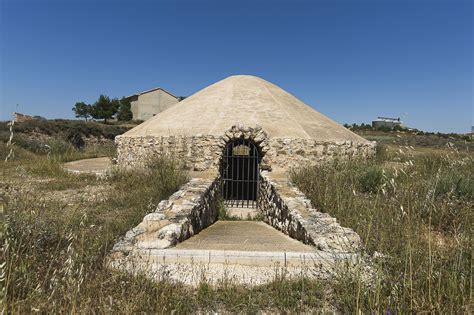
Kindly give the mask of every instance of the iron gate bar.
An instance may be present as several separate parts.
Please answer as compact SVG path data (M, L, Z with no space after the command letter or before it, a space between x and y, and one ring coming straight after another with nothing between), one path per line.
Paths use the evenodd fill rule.
M250 195L249 197L250 189L250 185L251 184L247 185L247 209L249 206L250 201L249 199ZM247 159L247 178L250 179L250 159ZM250 149L249 151L249 156L250 154ZM252 148L253 150L253 147Z
M243 139L238 139L228 143L225 148L223 153L223 157L221 165L221 176L223 183L222 188L222 192L226 205L241 207L258 207L259 158L258 154L258 150L256 146L252 141Z
M239 177L239 164L241 163L238 163L239 161L236 162L237 166L236 178L238 181ZM237 198L239 198L240 194L239 196L239 186L237 181L236 183L236 192ZM240 202L239 199L237 199L237 207L238 207ZM234 154L234 150L233 149L232 154ZM235 142L234 144L234 149L235 147Z

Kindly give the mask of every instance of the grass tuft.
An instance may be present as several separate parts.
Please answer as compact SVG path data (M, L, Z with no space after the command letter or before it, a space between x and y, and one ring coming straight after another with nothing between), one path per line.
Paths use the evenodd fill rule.
M339 278L333 286L339 309L344 313L364 312L375 313L411 313L416 312L459 313L466 312L470 300L471 282L471 232L474 216L473 180L470 174L474 174L474 158L470 155L447 151L442 154L413 154L406 150L401 150L396 154L387 154L382 158L366 161L339 162L327 165L303 168L293 173L292 178L297 185L311 200L314 206L336 217L344 226L353 228L363 239L367 253L383 258L375 259L376 276L369 287L364 287L360 278L347 275Z

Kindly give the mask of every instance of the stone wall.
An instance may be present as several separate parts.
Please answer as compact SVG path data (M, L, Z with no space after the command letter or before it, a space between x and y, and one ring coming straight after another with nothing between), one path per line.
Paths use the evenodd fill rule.
M334 218L325 213L320 212L313 208L309 199L297 188L291 184L289 180L285 175L281 174L280 175L263 172L260 177L258 202L260 211L263 215L265 222L293 238L301 241L306 244L315 246L320 250L330 252L357 252L360 247L360 237L351 229L340 226Z
M178 243L198 233L205 228L217 221L218 211L219 178L206 179L202 178L194 178L184 185L168 199L160 202L155 211L145 216L140 224L126 233L125 237L115 244L112 253L113 256L127 255L134 249L142 250L157 249L163 249L175 246Z
M170 248L194 235L214 223L218 218L218 198L220 194L220 178L216 177L202 178L194 178L184 185L168 199L160 202L155 211L145 216L141 223L126 233L125 237L114 246L113 252L127 255L134 249L140 250L161 249ZM360 246L360 238L353 230L340 226L334 218L313 208L310 201L299 189L292 185L285 174L277 174L265 171L261 173L259 184L258 212L262 214L263 221L293 238L313 246L322 251L336 253L348 253L357 252Z
M159 137L147 136L120 136L116 137L118 164L127 167L141 166L149 159L156 156L173 156L184 162L188 169L199 171L211 169L218 170L223 150L229 140L242 138L254 141L260 149L260 155L264 157L261 162L261 169L266 170L289 169L304 164L314 165L336 158L347 159L351 158L372 156L375 152L375 143L371 142L363 143L355 143L350 141L336 142L321 142L311 139L295 139L269 138L261 128L241 128L233 126L223 137L203 135L198 135L190 137L180 136L163 136Z

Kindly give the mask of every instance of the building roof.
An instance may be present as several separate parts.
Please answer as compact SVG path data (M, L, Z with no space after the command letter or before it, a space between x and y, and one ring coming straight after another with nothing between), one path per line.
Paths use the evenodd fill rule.
M178 98L178 97L168 91L163 88L159 87L158 87L151 89L147 90L134 94L125 97L126 99L130 98L144 94L152 92L157 90L161 90L166 93L176 98Z
M390 122L396 123L400 123L400 124L402 123L400 119L400 118L381 117L379 117L373 122L377 121Z
M270 138L314 139L321 141L351 141L363 143L369 142L315 110L279 87L263 79L254 76L244 75L235 75L222 80L205 88L125 133L123 137L179 135L185 136L202 135L211 135L220 136L233 126L239 126L252 127L259 126L263 128Z

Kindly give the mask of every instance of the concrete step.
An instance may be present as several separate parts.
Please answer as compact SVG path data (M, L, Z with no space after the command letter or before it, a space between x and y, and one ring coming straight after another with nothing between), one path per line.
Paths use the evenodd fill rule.
M305 252L269 252L247 251L199 250L175 249L135 251L126 261L113 260L112 267L130 272L132 270L138 274L145 275L154 279L170 281L195 286L204 281L211 284L224 283L233 283L253 286L271 282L283 277L287 279L327 279L346 269L348 265L355 265L357 261L357 256L349 254L330 254L326 252L315 251L311 253Z
M255 208L238 207L234 207L226 206L227 214L230 216L239 218L244 220L247 219L253 219L258 217L259 213L257 209Z

